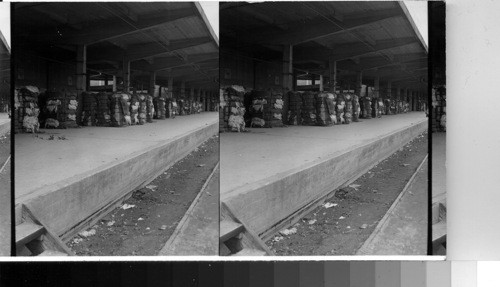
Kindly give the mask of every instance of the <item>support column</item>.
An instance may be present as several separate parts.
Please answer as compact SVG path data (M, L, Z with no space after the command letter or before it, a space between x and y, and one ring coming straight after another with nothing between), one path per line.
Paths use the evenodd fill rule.
M181 81L181 86L180 97L183 99L187 98L184 96L186 96L185 93L185 81L183 81L185 80Z
M380 88L380 79L377 75L377 77L375 77L374 82L374 98L379 98L380 94L379 92Z
M283 76L282 87L286 90L291 91L293 88L293 81L292 83L293 77L293 45L284 45L283 50Z
M156 72L154 71L152 72L150 72L150 79L149 90L149 94L154 97L155 95L155 90L156 76Z
M113 82L112 87L112 91L115 92L117 91L117 79L116 75L113 75L112 80Z
M324 91L324 80L323 75L320 75L319 84L319 91L322 92Z
M86 46L84 45L81 45L77 46L77 58L76 63L77 61L76 74L76 88L78 95L87 90L87 85L86 87L87 80L86 67L87 55Z
M171 99L173 98L173 77L171 76L169 76L168 81L168 95L167 97Z
M362 82L362 71L358 71L356 75L356 83L355 92L359 95L357 96L361 96Z
M387 93L387 98L390 98L388 99L392 98L392 81L389 80L387 83L387 88L386 95Z
M130 60L126 59L124 59L123 62L123 91L125 92L129 92L130 90Z
M330 58L329 61L329 65L330 83L330 92L334 93L337 85L337 61L335 61Z

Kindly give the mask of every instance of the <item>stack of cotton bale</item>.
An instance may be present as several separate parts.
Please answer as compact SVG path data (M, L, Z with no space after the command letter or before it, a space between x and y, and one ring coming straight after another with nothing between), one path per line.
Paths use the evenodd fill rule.
M250 115L251 121L250 126L253 127L265 127L266 125L266 121L264 118L264 110L266 105L268 104L267 99L267 94L265 91L253 90L250 96L251 100L250 111Z
M148 123L152 123L155 112L153 100L153 97L150 95L146 95L146 120Z
M315 103L315 93L313 92L308 91L302 94L302 119L301 124L304 125L309 126L316 125L316 110L314 105Z
M219 131L222 132L226 131L228 128L229 108L229 97L228 93L226 89L220 89L219 92L220 101L219 102Z
M353 118L353 95L349 93L345 93L347 94L344 94L345 104L345 110L344 114L345 124L349 124L352 122Z
M361 108L358 95L354 94L352 97L353 114L352 116L353 122L359 122L359 120L361 113Z
M40 111L38 105L38 98L40 94L40 90L34 86L24 86L16 90L15 97L15 111L14 115L15 121L15 133L24 132L34 133L39 132L39 128L40 126L38 118Z
M45 105L45 127L58 128L74 128L78 127L76 115L77 114L78 104L76 91L62 90L57 91L53 91L47 92L46 100Z
M166 101L165 97L159 96L160 97L155 97L153 101L154 102L155 114L155 119L165 119L167 118L166 111L167 110L166 105Z
M85 126L95 126L97 122L97 93L89 92L83 92L82 95L82 109L81 124Z
M96 125L98 126L102 126L106 127L111 125L111 117L110 113L111 109L111 105L110 94L105 92L101 92L96 95L97 104Z
M329 95L333 96L333 94L326 93L322 92L320 92L316 97L315 101L316 111L316 121L317 125L322 126L329 126L335 124L336 120L336 117L335 119L331 117L332 114L335 118L335 108L332 113L330 110L330 106L328 104L328 97Z
M292 91L289 91L288 94L288 104L289 102L288 109L287 124L290 125L300 125L301 121L302 98L301 93L300 93Z
M111 97L111 122L112 126L119 127L127 125L131 125L130 104L131 99L131 95L127 93L121 92L116 92Z

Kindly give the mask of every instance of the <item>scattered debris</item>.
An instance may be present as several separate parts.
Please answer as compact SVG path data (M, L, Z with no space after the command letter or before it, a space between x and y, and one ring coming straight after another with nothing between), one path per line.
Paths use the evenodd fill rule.
M352 184L350 185L349 186L349 187L355 189L353 190L358 191L358 188L362 185L356 184Z
M204 164L198 164L197 167L204 167L206 165Z
M329 208L337 206L339 204L335 203L328 202L324 204L323 207L328 209Z
M406 167L410 165L411 164L402 164L402 166Z
M83 239L78 237L77 237L73 239L72 242L73 244L77 244L83 241Z
M284 239L284 237L282 236L275 236L273 239L274 242L278 242Z
M83 237L87 237L92 236L96 234L96 230L95 229L91 229L87 231L86 230L79 233L80 236Z
M121 207L123 210L127 210L127 209L135 207L135 205L125 204ZM123 214L122 215L123 217Z
M366 224L364 224L360 226L361 229L365 229L369 226Z
M344 216L340 216L339 219L341 220L346 218Z
M141 221L145 220L141 217L137 219L139 220L137 221Z
M167 229L167 225L163 225L158 229L163 230Z
M297 228L293 227L295 228L286 229L280 230L282 231L278 232L284 236L287 236L293 234L295 234L297 232Z
M156 190L157 186L155 185L147 185L146 188L151 190L154 191Z
M317 220L315 219L311 219L313 220L309 220L308 223L310 225L311 225L317 222Z
M115 223L115 221L109 221L107 224L107 226L113 226Z

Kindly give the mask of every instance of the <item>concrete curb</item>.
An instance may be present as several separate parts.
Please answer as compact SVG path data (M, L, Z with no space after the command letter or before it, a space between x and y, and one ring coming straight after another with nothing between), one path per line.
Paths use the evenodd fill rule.
M215 173L220 167L220 162L218 162L207 179L196 197L193 201L183 217L179 222L176 228L164 246L159 253L159 255L165 254L167 255L171 254L176 250L171 250L172 243L176 240L178 235L184 230L186 225L191 218L192 217L192 213L194 209L198 203L202 195L209 183L212 179ZM202 253L197 255L203 255ZM213 255L218 255L217 253Z
M111 207L122 200L130 192L147 184L168 168L191 152L199 145L218 132L218 122L213 122L166 141L114 163L101 166L93 170L67 179L52 185L41 188L21 198L16 199L17 204L25 204L42 220L51 226L47 226L64 239L70 238L91 219L97 218L102 215L102 210Z
M295 215L310 204L327 195L337 188L358 177L364 172L392 154L427 129L428 123L426 119L417 123L376 138L370 141L332 155L327 158L296 168L287 171L262 180L239 187L224 194L220 199L238 214L234 215L240 220L248 223L249 227L263 238L277 226L286 225L293 219Z
M402 198L407 192L412 183L414 182L415 178L422 168L427 161L428 156L427 154L408 181L405 186L401 192L395 200L384 216L379 222L372 233L369 237L358 250L355 255L369 255L365 250L372 242L377 235L381 232L383 227L386 223L396 207L398 205Z

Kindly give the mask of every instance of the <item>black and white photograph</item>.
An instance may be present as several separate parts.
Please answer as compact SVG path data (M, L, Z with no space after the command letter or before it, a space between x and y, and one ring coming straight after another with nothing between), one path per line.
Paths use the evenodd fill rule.
M10 119L11 115L10 94L11 72L10 68L11 64L10 25L10 4L1 2L0 5L0 256L7 256L11 255L11 227L12 229L11 220L11 173L11 137L10 133L11 123Z
M305 2L220 2L220 9L220 143L221 255L282 256L315 255L428 255L428 172L429 83L428 76L428 14L426 1L329 1Z
M217 255L219 214L218 181L219 171L218 109L219 65L217 3L179 2L31 2L13 4L13 50L15 96L14 124L15 140L15 219L17 256L132 256Z

